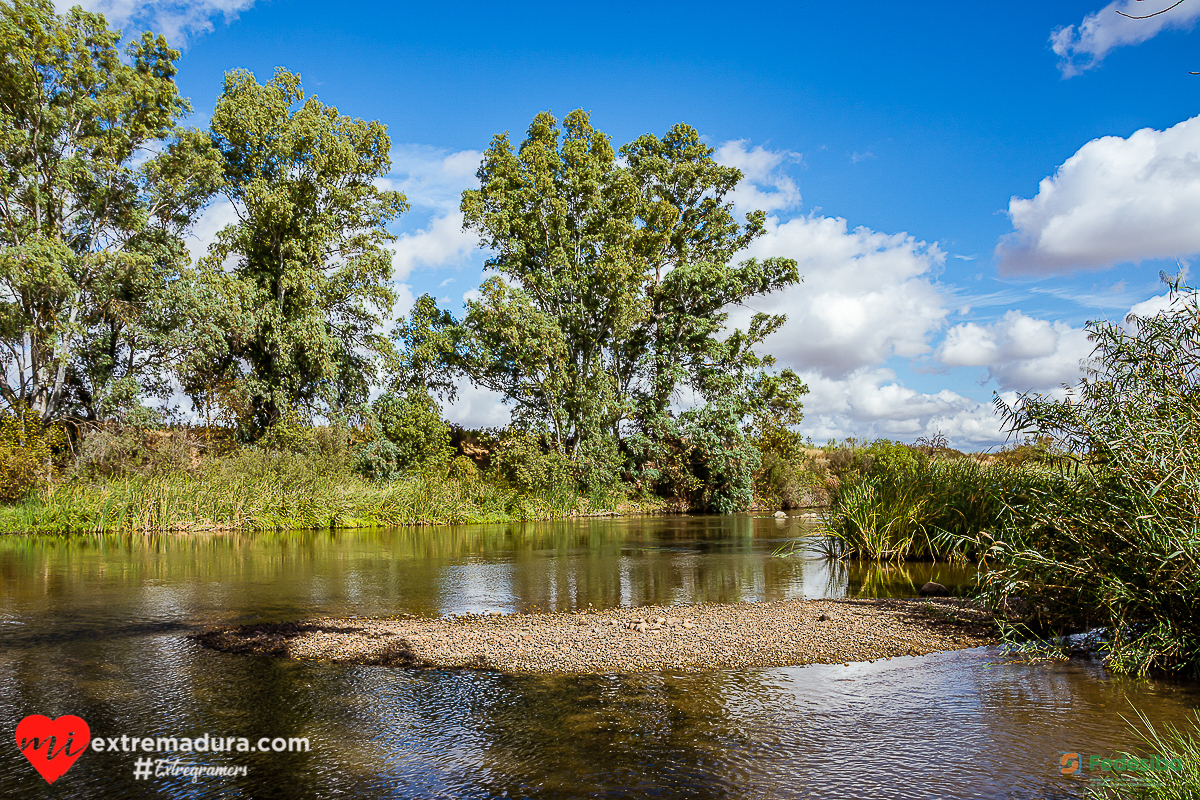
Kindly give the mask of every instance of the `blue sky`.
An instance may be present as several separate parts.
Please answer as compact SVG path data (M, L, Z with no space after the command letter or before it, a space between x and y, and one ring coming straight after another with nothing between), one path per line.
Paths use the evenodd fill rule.
M1157 275L1200 254L1200 118L1199 50L1192 29L1200 14L1200 0L1191 0L1146 21L1121 17L1164 9L1174 0L984 4L977 3L505 4L312 3L295 0L216 0L161 2L94 0L84 5L130 30L149 26L184 48L178 81L203 125L227 69L246 68L265 80L279 64L302 74L306 90L348 115L384 121L392 138L394 167L389 182L407 193L414 208L396 227L395 281L403 299L431 291L455 312L480 279L483 256L460 227L456 205L492 135L508 130L518 140L536 112L582 109L619 144L682 121L697 127L724 161L744 169L737 207L768 210L772 224L750 255L785 255L798 259L806 283L751 305L789 314L789 324L769 344L783 364L799 370L812 388L802 429L819 441L850 435L911 440L941 430L962 447L983 448L1004 440L989 404L994 392L1049 391L1075 379L1090 348L1081 326L1088 320L1154 309L1163 291ZM507 413L492 395L468 389L447 416L469 424L503 424ZM196 227L200 247L229 216L218 204Z

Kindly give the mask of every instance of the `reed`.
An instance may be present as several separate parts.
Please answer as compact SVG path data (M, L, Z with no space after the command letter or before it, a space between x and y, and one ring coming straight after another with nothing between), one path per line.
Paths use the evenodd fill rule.
M1011 524L1014 504L1039 488L1061 484L1063 479L1051 471L1035 466L1019 466L1000 463L986 464L969 458L878 466L861 478L841 485L825 515L828 534L840 543L839 554L848 558L889 561L977 559L988 545L987 538L979 535Z
M523 494L474 471L439 465L390 483L376 483L345 472L322 469L320 464L291 454L253 454L216 461L194 474L180 472L61 483L39 488L17 502L0 507L0 532L83 532L314 529L429 524L482 523L562 517L593 512L591 497L569 493ZM617 495L605 495L605 501L621 500Z
M1195 800L1200 794L1200 715L1196 715L1184 730L1168 723L1160 730L1155 728L1144 714L1137 710L1138 724L1130 722L1130 727L1142 742L1146 750L1144 754L1127 754L1126 766L1136 757L1132 764L1149 767L1145 769L1125 769L1097 774L1092 770L1090 776L1106 778L1108 783L1091 786L1088 795L1096 800L1115 800L1119 798L1136 798L1140 800Z

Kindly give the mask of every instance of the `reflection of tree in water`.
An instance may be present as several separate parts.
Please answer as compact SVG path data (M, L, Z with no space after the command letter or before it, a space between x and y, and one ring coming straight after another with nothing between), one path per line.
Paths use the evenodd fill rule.
M833 559L828 562L825 595L835 597L841 596L871 598L880 597L914 597L924 584L931 581L941 583L955 593L970 593L975 573L975 567L969 564L917 562L892 563Z
M780 709L788 705L768 683L732 672L696 676L663 675L550 677L432 674L426 676L424 694L434 706L457 706L455 723L473 732L467 747L480 747L464 779L463 796L510 797L569 797L600 796L718 798L778 795L763 783L764 772L757 767L759 760L771 757L772 741L759 739L757 726L739 723L737 708ZM382 701L398 715L406 716L407 689ZM788 780L797 780L794 768Z

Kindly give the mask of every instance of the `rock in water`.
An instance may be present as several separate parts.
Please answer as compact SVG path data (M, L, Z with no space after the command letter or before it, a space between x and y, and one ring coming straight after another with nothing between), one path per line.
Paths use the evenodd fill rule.
M785 511L780 510L775 512L774 515L775 518L785 518L788 516Z
M919 594L926 597L933 596L949 596L950 593L944 585L930 581L921 587Z

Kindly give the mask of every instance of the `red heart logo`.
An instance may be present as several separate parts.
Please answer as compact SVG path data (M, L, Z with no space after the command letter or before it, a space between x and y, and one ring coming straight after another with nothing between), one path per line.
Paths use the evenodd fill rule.
M68 715L61 716L54 720L42 715L31 715L24 718L17 726L15 736L19 749L44 778L51 784L65 773L90 744L90 729L86 722L78 716ZM76 742L82 742L77 748Z

